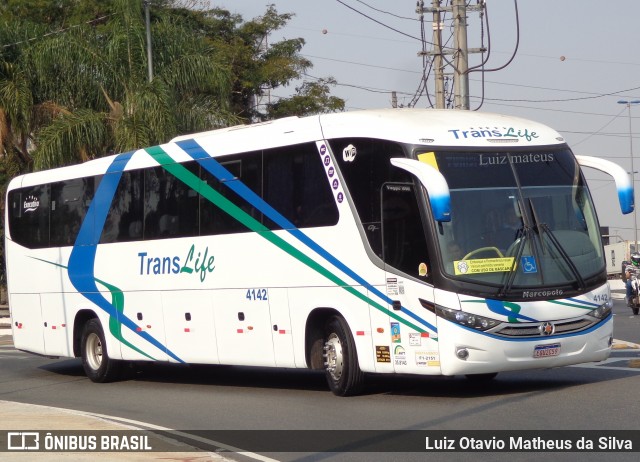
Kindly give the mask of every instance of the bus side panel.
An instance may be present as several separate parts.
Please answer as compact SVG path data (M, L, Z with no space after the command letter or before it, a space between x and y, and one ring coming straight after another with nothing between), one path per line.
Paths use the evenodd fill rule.
M40 299L40 294L11 294L9 299L12 323L13 342L16 349L42 354L46 353L45 348L43 326Z
M294 352L294 348L292 334L292 326L289 309L289 301L287 289L281 288L272 288L267 290L271 319L272 331L275 360L276 366L281 367L296 367Z
M388 312L383 311L371 305L369 306L370 326L370 331L372 336L372 340L374 360L374 371L380 373L394 373L393 361L391 355L391 344L390 317ZM376 287L380 292L385 293L385 286L378 286ZM383 301L380 301L380 305L387 309L387 304Z
M219 359L221 364L267 366L275 366L275 361L273 348L272 331L268 299L252 297L249 288L235 289L218 290L214 292L214 306L216 333L218 340Z
M43 333L45 345L45 350L47 355L72 357L73 355L69 340L72 336L72 322L69 322L65 308L67 306L65 294L59 292L57 293L44 293L40 295L41 299Z
M413 317L399 311L394 311L392 306L387 307L393 312L399 315L404 322L394 319L390 320L391 327L386 341L391 342L391 356L395 372L425 375L441 375L439 344L436 317L433 312L422 306L420 300L433 304L434 298L434 288L423 283L419 283L404 276L388 272L386 276L388 281L384 292L394 301L400 302L401 306L413 314Z
M130 291L124 293L124 307L122 313L136 325L133 330L121 324L122 346L122 359L129 360L145 360L168 361L169 357L167 353L163 311L161 293L153 291ZM104 294L106 298L109 294Z
M166 334L167 348L185 361L190 363L219 364L217 340L214 319L214 291L185 291L171 292L162 292L162 301Z

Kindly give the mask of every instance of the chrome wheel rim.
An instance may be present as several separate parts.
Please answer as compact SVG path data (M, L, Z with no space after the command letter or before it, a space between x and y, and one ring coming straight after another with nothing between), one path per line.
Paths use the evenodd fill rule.
M326 370L335 382L339 381L342 375L343 369L343 362L344 364L342 346L339 337L334 333L332 333L327 340L324 347L325 366Z
M103 350L102 343L99 336L94 333L88 335L86 342L86 356L87 362L91 369L95 370L99 369L102 363L103 355Z

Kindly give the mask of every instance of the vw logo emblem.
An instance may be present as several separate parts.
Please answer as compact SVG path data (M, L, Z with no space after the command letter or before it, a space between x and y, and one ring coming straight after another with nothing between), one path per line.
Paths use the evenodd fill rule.
M543 322L539 327L540 333L543 335L548 336L553 334L555 329L555 327L552 323L548 322Z

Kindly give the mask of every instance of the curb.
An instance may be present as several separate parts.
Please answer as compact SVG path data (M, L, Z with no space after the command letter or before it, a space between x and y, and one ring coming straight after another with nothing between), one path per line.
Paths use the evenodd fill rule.
M614 339L613 341L612 350L631 349L640 349L640 344L635 343L626 341L618 340Z
M54 407L0 400L0 413L3 417L0 423L0 430L6 430L12 432L18 432L27 430L31 433L58 432L87 432L97 435L107 432L125 432L133 430L142 430L137 426L110 420L108 416L96 415L89 413ZM162 450L145 452L136 451L128 452L119 450L107 452L97 450L93 452L75 452L57 451L49 453L43 450L37 453L38 461L51 461L70 460L86 462L95 462L96 458L103 460L138 462L177 460L196 460L200 462L223 462L232 460L218 454L195 449L187 444L168 437L159 436L155 439L160 442ZM11 451L11 460L33 460L36 455L33 451Z

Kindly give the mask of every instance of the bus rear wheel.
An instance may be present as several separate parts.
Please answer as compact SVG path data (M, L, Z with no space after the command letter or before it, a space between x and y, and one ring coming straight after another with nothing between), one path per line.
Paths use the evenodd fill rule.
M324 364L326 377L329 387L334 394L338 396L348 396L356 394L360 392L363 386L364 380L364 375L359 367L355 345L352 335L346 322L343 317L337 316L330 318L325 327L324 346Z
M90 320L85 324L82 335L81 346L81 353L83 369L90 380L97 383L103 383L115 381L120 377L122 367L122 362L113 359L109 357L107 347L103 330L99 321L95 318Z

